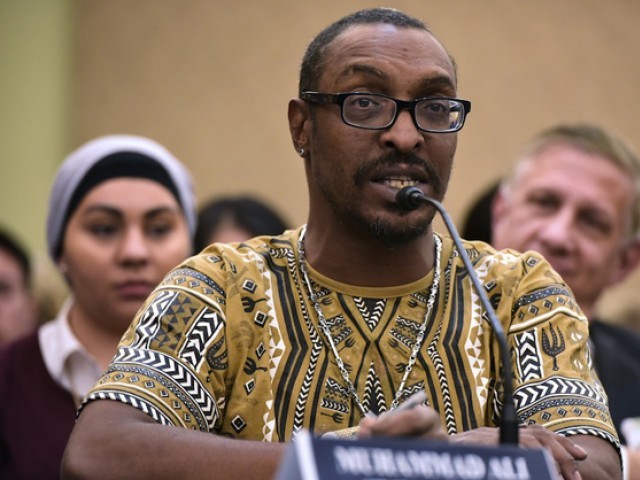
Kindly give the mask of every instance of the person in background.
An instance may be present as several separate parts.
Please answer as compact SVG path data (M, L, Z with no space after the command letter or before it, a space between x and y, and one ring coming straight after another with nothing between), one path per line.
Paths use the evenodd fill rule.
M9 342L14 339L21 337L36 329L38 324L38 310L36 300L32 292L31 279L31 264L27 252L9 232L4 229L0 229L0 346Z
M77 408L81 399L96 382L114 354L120 338L149 294L173 266L191 254L192 238L196 220L194 195L190 175L183 165L167 150L152 140L135 136L116 135L98 138L84 145L69 155L58 171L50 195L46 232L48 251L67 283L71 294L56 319L41 326L37 332L5 346L0 352L0 479L59 479L62 454L75 421Z
M518 158L511 172L502 183L493 202L492 217L493 245L497 248L510 248L523 252L531 249L543 255L568 284L589 321L590 341L593 363L608 395L610 411L615 425L620 433L622 419L640 416L640 334L596 317L597 302L606 290L624 279L637 267L640 259L640 162L636 153L622 140L598 126L589 124L557 125L538 134ZM629 449L625 458L628 462L626 471L631 479L640 479L640 450Z
M498 180L487 187L475 198L463 219L460 231L461 236L468 240L478 240L490 244L492 243L492 216L491 211L494 198L501 182Z
M225 243L243 241L261 235L277 235L285 231L289 227L284 219L273 209L265 203L250 196L233 196L212 199L201 207L199 211L195 239L195 251L199 252L212 243L217 242Z
M499 348L452 238L433 231L434 207L424 205L411 211L395 199L402 188L413 185L426 195L443 200L449 181L458 138L472 103L458 97L455 61L424 23L395 9L375 8L352 13L324 29L309 45L302 61L298 95L287 104L292 144L304 163L310 199L308 223L277 236L264 236L233 244L216 243L176 267L157 288L126 333L108 370L86 397L63 459L63 478L161 478L273 479L288 443L303 429L318 435L359 425L358 437L385 436L424 438L465 444L498 444L503 396ZM521 446L548 449L561 475L574 480L620 479L619 444L599 381L588 368L587 322L566 285L538 254L520 255L496 250L481 242L466 242L463 248L470 251L509 338L513 361ZM551 332L569 337L563 346L554 343L549 354L539 341ZM426 393L428 404L400 410L406 400L419 391ZM598 413L593 417L584 411L585 404Z

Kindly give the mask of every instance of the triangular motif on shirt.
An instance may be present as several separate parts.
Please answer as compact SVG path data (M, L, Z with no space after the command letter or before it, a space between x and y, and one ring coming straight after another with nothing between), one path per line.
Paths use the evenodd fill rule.
M387 408L379 376L376 371L373 362L371 362L365 385L363 399L363 405L365 409L377 415L378 415L387 410Z
M386 304L386 299L373 299L358 297L354 297L354 302L363 318L372 332L376 328L383 314Z

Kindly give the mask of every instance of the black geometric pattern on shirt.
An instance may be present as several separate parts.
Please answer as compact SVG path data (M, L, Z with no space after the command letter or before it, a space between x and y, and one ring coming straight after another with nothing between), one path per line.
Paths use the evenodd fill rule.
M328 410L333 413L321 412L321 415L329 417L336 423L342 423L349 412L349 403L350 395L347 389L341 386L337 381L330 377L325 378L324 392L320 402L320 408L323 409Z
M159 318L158 327L154 336L150 340L149 346L155 349L166 350L176 350L181 340L182 334L175 332L182 332L184 326L188 324L198 310L199 307L193 305L193 301L190 297L178 292L178 295L172 298L164 311Z
M228 350L224 349L219 355L218 353L225 344L225 340L224 337L212 344L206 353L206 359L209 366L212 370L226 370L228 367Z
M537 347L536 330L531 330L515 336L516 352L516 364L518 369L518 373L522 382L526 382L538 379L542 377L542 360Z
M256 290L257 286L256 282L251 279L245 279L243 283L241 288L246 291L253 294Z
M173 301L178 296L178 292L170 291L158 291L151 302L142 313L138 324L135 329L135 338L132 346L135 348L147 348L151 342L160 327L160 320Z
M256 383L255 379L252 378L245 382L244 387L246 394L249 395L254 391L256 384Z
M556 296L562 296L569 297L572 295L567 288L558 286L550 286L545 288L544 288L523 296L518 299L512 310L512 317L514 317L516 312L521 308L525 306L546 298ZM572 303L568 306L572 307Z
M570 410L577 416L581 416L584 411L592 412L591 417L595 416L599 416L603 422L608 422L610 418L607 405L585 398L573 398L565 396L559 396L548 399L544 399L527 408L518 410L518 424L534 424L538 422L529 419L543 412L547 417L545 421L548 421L551 417L549 410L555 410L558 415L562 417L566 416L566 413Z
M442 393L443 405L443 411L440 411L440 415L444 416L447 433L452 434L456 433L456 425L453 405L451 397L451 391L449 386L445 367L437 348L440 341L441 331L441 323L432 341L427 348L427 352L436 370L439 386Z
M292 249L288 249L286 254L288 270L292 277L302 314L304 320L311 340L311 348L308 368L306 370L298 397L295 404L294 411L294 421L292 435L294 439L303 428L304 424L304 415L308 399L313 386L319 357L323 347L322 341L316 328L311 322L311 318L307 306L304 295L301 289L301 279L299 278L296 258Z
M446 431L450 434L457 433L453 404L451 397L451 390L442 358L438 352L437 345L440 344L442 333L442 327L444 323L444 318L438 318L437 315L439 308L440 299L438 298L433 308L434 313L432 317L436 330L432 340L427 347L426 351L436 371L439 390L442 394L442 405L440 408L440 415L444 417ZM454 245L449 258L443 276L445 280L444 285L445 287L442 301L445 306L451 296L450 289L454 258L458 256L458 252ZM460 281L455 283L460 285Z
M550 396L557 396L568 395L588 398L594 400L599 403L605 403L605 398L601 396L600 392L590 385L579 379L572 379L559 376L552 376L542 381L520 387L514 394L515 399L518 410L522 410L532 405L537 402Z
M569 437L573 435L592 435L597 436L604 439L614 445L620 450L620 441L609 433L601 429L590 427L591 428L580 427L582 428L569 427L571 428L561 429L556 432L557 433L564 436Z
M190 397L200 409L207 422L208 429L213 428L217 415L216 405L206 389L195 374L175 359L160 352L144 349L139 349L128 347L121 347L118 351L113 363L124 363L143 366L153 369L165 375L183 389Z
M246 428L247 424L243 418L239 415L236 415L231 421L232 426L236 432L237 433L239 433Z
M420 323L400 316L397 316L395 320L395 325L389 332L389 334L401 343L409 350L411 350L415 344L420 327Z
M186 338L182 348L178 353L181 359L190 365L195 369L198 369L201 361L206 353L206 347L218 331L223 328L225 323L223 318L215 311L205 307L202 310L191 326L190 330L185 334Z
M549 325L549 332L551 336L551 341L544 328L542 328L542 348L545 353L553 358L553 370L558 372L559 368L557 362L557 356L565 350L565 342L563 334L558 328L554 331L553 325Z
M447 303L451 306L448 325L442 331L438 330L438 334L442 336L441 343L444 348L442 356L447 365L448 377L452 381L446 386L451 389L442 399L446 410L454 397L460 422L457 426L450 425L452 429L466 430L484 424L484 419L478 416L478 411L474 406L485 402L478 390L466 388L466 384L478 385L478 380L473 371L474 365L470 364L465 341L470 338L462 333L466 331L466 321L465 312L478 308L480 305L470 305L466 303L475 301L468 293L475 291L470 279L470 273L464 265L457 261L451 268L451 279L447 282L447 286L451 285L450 298ZM489 363L484 366L483 376L487 377L488 383L481 386L485 395L490 395L496 385L490 381L493 371L496 367ZM472 335L487 335L488 324L481 323L479 331ZM476 265L482 257L478 256L473 262L472 269ZM488 415L495 415L496 411L490 413L488 404L485 408ZM480 309L483 319L487 319L484 310ZM458 250L454 249L454 255L459 256ZM452 414L455 412L447 410Z
M334 401L327 398L323 397L321 401L321 408L326 409L346 415L349 411L349 407L347 403ZM339 417L334 417L334 421L336 421L336 423L340 423ZM328 415L333 416L334 415Z
M160 391L160 396L165 399L169 397L169 391L181 401L179 402L174 401L172 405L174 409L180 408L181 402L189 413L183 414L183 420L188 423L194 420L199 430L206 432L211 431L203 414L204 413L195 403L192 398L185 395L184 391L174 382L169 379L164 375L155 370L134 365L122 364L114 364L107 369L108 379L119 381L127 375L129 375L129 382L139 382L141 377L151 379L151 382L145 382L145 386L155 381L165 389ZM147 401L135 394L130 394L124 393L142 401ZM216 410L215 417L216 423L218 419L218 413Z
M329 329L335 345L337 346L341 344L346 338L350 336L353 332L352 328L346 325L345 317L341 314L338 315L331 317L325 319L326 323L329 327Z
M425 386L425 381L421 380L414 384L409 386L405 386L402 394L399 399L399 405L401 404L411 396L419 391L424 390Z
M281 258L285 258L293 254L293 251L289 248L270 248L269 251L269 256L275 258L279 259Z
M383 392L380 380L380 377L375 370L374 365L372 361L368 372L364 387L364 392L362 402L365 410L370 411L377 415L387 410L388 409Z
M163 283L168 284L174 279L178 277L184 277L193 278L202 282L219 294L223 299L226 298L226 293L214 280L198 271L188 268L182 268L173 271L169 274ZM185 278L179 279L175 283L182 283L187 279Z
M359 312L371 331L373 331L377 326L383 314L387 301L387 299L374 299L358 297L353 297L354 302Z
M167 416L160 410L152 404L138 397L120 391L104 390L100 390L100 391L92 393L87 397L83 403L83 406L90 401L97 400L106 400L117 401L134 407L148 415L158 423L165 426L175 426Z
M452 273L454 259L456 255L457 251L454 246L452 254L449 258L443 273L443 277L444 281L440 284L444 283L444 288L442 296L442 305L448 305L451 293L450 291L451 287L451 281L450 281Z
M347 388L342 386L339 382L334 379L328 376L325 380L325 394L328 399L333 400L341 401L345 401L350 398L350 394Z

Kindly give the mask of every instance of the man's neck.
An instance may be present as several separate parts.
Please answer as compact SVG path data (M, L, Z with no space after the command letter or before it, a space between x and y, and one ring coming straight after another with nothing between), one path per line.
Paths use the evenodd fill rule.
M384 287L407 284L426 276L434 266L434 242L431 228L422 236L403 245L391 248L369 234L358 235L341 229L321 229L309 224L304 240L306 260L316 271L336 281L353 285L376 287Z

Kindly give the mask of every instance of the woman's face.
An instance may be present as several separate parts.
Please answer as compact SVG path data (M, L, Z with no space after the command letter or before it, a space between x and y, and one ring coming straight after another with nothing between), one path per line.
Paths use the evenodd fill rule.
M60 267L68 281L75 299L75 307L80 309L83 317L107 330L124 332L143 302L168 271L191 253L191 242L187 224L176 198L164 187L155 181L139 178L115 178L99 184L86 195L70 218L64 235L62 254L59 260Z

